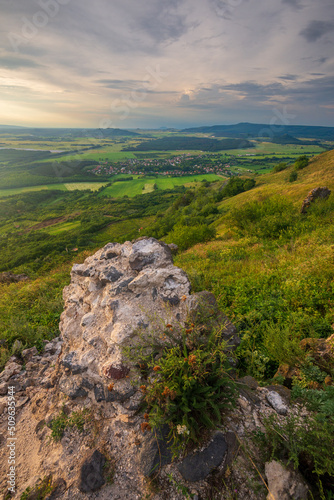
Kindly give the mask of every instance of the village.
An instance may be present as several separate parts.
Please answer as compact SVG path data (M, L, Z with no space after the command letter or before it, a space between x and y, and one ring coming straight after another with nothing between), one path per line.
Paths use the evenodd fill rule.
M205 154L199 155L192 155L189 153L181 155L165 158L124 159L118 162L113 162L107 159L101 162L89 171L98 176L126 174L129 175L166 175L181 176L203 174L213 174L229 176L235 175L231 170L231 165L223 162L220 155Z

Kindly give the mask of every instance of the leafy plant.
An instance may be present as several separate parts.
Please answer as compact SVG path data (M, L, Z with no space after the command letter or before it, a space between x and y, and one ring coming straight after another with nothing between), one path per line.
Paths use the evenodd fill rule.
M145 416L147 421L142 424L143 430L147 428L158 428L166 424L170 427L169 433L175 455L188 441L199 442L203 430L214 428L216 424L221 421L221 411L227 408L233 403L235 390L234 383L228 373L226 345L221 336L221 332L213 330L208 334L203 334L201 328L192 324L187 328L174 331L172 325L168 325L161 335L163 343L157 344L155 340L144 336L141 340L141 366L145 366L147 373L152 373L146 384L141 386L147 407ZM135 351L138 357L137 345Z
M298 157L297 160L295 162L295 169L298 170L304 169L304 168L308 166L309 162L309 160L307 156L305 155Z
M49 426L52 430L51 437L56 442L60 441L64 433L65 429L69 428L70 429L76 427L80 433L82 432L85 424L90 413L89 409L78 410L77 412L73 412L70 418L65 412L64 406L59 416L52 420Z
M51 494L55 487L52 484L52 476L50 475L45 477L41 480L40 480L32 490L29 486L22 494L19 500L43 500Z
M299 467L304 473L311 477L316 476L321 498L327 500L323 492L322 483L333 485L334 471L334 450L332 438L334 420L333 415L328 418L314 413L307 416L289 414L283 422L276 414L262 420L265 428L265 434L260 437L267 453L267 460L277 459L280 460L286 460L288 464L292 463L295 468Z

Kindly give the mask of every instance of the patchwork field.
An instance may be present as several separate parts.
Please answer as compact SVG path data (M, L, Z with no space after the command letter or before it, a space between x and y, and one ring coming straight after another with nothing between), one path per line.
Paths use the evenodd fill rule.
M46 190L59 190L63 191L86 190L96 191L107 184L106 182L79 182L77 183L64 183L44 185L28 187L17 188L9 189L0 189L0 197L2 197L19 194L26 192Z
M154 184L156 184L157 189L165 190L166 189L172 189L175 187L184 185L188 187L190 184L194 185L202 180L213 181L221 179L223 178L214 174L209 174L205 175L186 176L178 177L167 177L145 178L141 178L130 181L125 181L115 182L110 186L104 189L100 195L100 196L121 197L125 195L131 197L150 192L154 190Z

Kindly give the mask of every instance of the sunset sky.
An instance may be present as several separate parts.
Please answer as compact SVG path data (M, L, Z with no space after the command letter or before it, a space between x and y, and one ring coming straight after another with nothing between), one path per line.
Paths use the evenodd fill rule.
M334 126L334 0L59 0L0 0L0 124L35 126L150 128L224 124L241 122L268 123L279 118L286 124L324 125Z

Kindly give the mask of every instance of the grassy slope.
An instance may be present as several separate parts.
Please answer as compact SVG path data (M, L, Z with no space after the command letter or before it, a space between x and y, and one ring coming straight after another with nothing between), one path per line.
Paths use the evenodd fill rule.
M308 167L298 173L298 180L293 183L286 182L291 169L275 174L268 174L257 178L257 188L221 202L221 209L226 213L215 223L219 239L205 244L199 244L178 256L176 263L189 273L195 290L208 289L214 292L220 305L241 328L243 340L240 352L248 372L260 378L272 376L280 362L294 362L299 341L303 337L327 337L332 331L330 326L334 321L333 282L334 278L333 257L334 227L332 222L333 212L311 213L307 216L298 216L301 203L311 189L320 186L327 186L334 192L334 151L322 154L313 160ZM291 210L296 218L295 224L288 235L266 239L246 232L242 234L233 225L229 216L230 211L250 201L260 202L274 196L292 201ZM333 207L333 193L326 204Z

